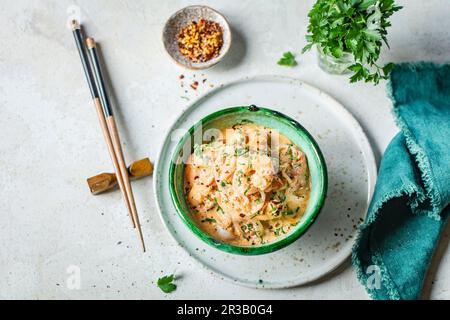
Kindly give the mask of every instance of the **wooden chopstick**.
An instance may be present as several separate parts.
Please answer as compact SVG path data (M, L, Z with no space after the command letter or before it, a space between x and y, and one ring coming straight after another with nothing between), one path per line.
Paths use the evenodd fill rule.
M120 173L120 169L119 164L108 128L101 104L97 87L96 87L93 73L89 64L87 53L84 43L84 37L79 23L75 20L72 23L73 32L83 67L94 103L100 123L101 127L114 167L118 183L126 205L134 228L136 224L133 217L131 205L126 192L122 176Z
M133 193L128 172L124 158L118 131L111 104L107 93L99 57L94 39L88 38L86 42L91 63L92 68L95 76L95 82L100 98L101 103L103 107L103 111L108 127L112 142L119 165L120 173L122 176L126 193L130 202L132 215L136 226L143 250L146 252L144 240L138 216Z

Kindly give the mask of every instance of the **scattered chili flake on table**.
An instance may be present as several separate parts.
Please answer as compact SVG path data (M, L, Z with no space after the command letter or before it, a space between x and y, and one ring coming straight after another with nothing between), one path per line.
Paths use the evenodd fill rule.
M196 81L195 81L191 84L191 88L195 90L197 90L199 85L200 84Z
M223 31L220 25L215 22L206 20L202 18L198 22L194 21L190 24L181 30L177 37L180 52L189 59L194 62L206 62L218 56L223 45Z

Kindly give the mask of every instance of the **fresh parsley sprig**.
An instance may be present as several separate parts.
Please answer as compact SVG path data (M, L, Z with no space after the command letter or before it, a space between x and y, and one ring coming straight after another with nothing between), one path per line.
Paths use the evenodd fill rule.
M320 46L324 53L339 59L346 53L350 53L354 58L355 62L349 69L354 73L349 81L354 82L362 80L378 84L381 79L386 79L393 68L392 63L382 67L377 64L383 43L389 48L387 37L387 28L391 26L389 18L403 7L395 5L395 0L318 0L309 13L310 23L308 27L307 44L303 49L303 53L309 50L315 45Z
M291 52L287 52L285 53L284 53L282 58L278 61L278 65L283 66L293 67L297 65L297 62L293 53Z
M173 275L167 276L165 276L159 279L158 278L157 285L164 293L170 293L176 290L178 288L177 287L173 282L175 279L175 275L171 274Z

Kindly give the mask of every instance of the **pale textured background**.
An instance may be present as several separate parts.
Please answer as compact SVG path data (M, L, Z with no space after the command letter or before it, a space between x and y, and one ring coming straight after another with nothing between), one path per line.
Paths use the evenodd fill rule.
M208 86L202 86L198 92L185 94L177 78L182 72L190 80L194 73L183 70L170 61L162 46L161 31L165 20L178 9L190 4L209 4L227 16L235 32L235 42L231 53L224 63L204 73L209 82L216 85L248 75L275 74L298 77L330 93L347 107L367 131L378 160L397 130L390 114L390 104L383 84L375 88L368 84L350 85L345 77L328 76L319 70L313 52L301 57L299 67L291 69L277 66L275 61L287 50L299 51L303 47L307 13L313 1L234 0L198 1L40 0L2 0L0 38L0 191L0 298L63 299L129 298L144 299L165 298L153 282L162 274L176 272L183 277L178 281L179 289L167 298L203 299L207 298L340 299L368 298L348 263L332 276L309 286L287 290L265 291L242 288L219 280L197 267L175 244L160 222L152 193L152 179L135 183L134 187L149 253L141 255L119 192L95 198L90 195L85 182L86 177L111 168L71 33L66 24L73 9L81 8L81 19L89 33L101 42L117 103L117 113L128 160L149 156L154 160L165 131L188 102L180 96L194 97L208 90ZM383 58L393 61L420 60L447 61L450 54L450 6L447 0L404 0L405 9L395 16L389 38L392 49ZM450 299L448 228L438 253L442 263L434 265L426 287L425 298ZM67 268L72 265L81 267L81 290L67 290Z

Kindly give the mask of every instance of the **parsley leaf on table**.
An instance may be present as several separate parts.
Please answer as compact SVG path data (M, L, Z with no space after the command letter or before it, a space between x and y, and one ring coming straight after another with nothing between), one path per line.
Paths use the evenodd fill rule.
M171 276L166 276L159 279L158 278L157 285L164 293L170 293L176 290L177 288L177 287L173 282L175 279L175 275L169 275Z
M292 67L297 65L297 62L293 53L291 52L288 52L284 53L282 58L278 61L278 65L283 66L287 66Z

